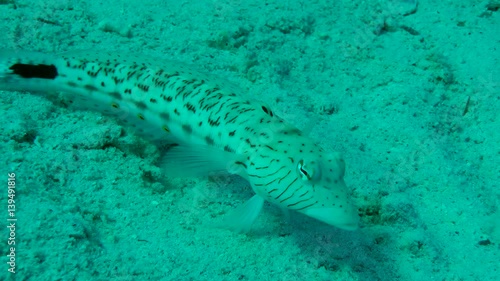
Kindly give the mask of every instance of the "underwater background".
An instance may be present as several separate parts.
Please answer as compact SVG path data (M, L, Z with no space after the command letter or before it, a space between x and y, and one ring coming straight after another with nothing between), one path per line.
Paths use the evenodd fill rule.
M361 215L361 228L350 233L295 213L285 217L279 209L267 203L251 233L241 234L213 227L222 217L254 195L247 182L234 176L184 179L166 176L158 167L160 149L137 136L116 121L96 112L74 111L55 99L27 93L0 91L0 154L3 218L7 219L8 173L16 174L16 274L9 273L9 228L1 227L2 280L441 280L499 280L500 240L500 119L500 10L499 0L440 1L416 0L332 1L243 1L239 0L205 1L122 1L0 0L0 49L20 49L50 53L100 49L179 61L216 75L241 87L241 95L267 103L273 111L331 150L342 152L347 164L345 179Z

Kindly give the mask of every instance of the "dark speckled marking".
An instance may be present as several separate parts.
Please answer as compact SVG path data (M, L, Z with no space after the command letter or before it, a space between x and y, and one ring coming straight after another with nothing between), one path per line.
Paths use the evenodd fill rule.
M209 136L207 136L206 138L205 136L205 141L206 141L208 145L214 145L214 139Z
M168 120L170 119L170 115L167 113L160 113L160 117L164 120Z
M191 134L193 130L191 126L186 124L182 125L182 128L185 133Z
M122 100L122 95L120 93L116 92L110 92L109 95L113 98L118 100Z
M220 124L219 119L220 121L220 117L219 117L215 120L214 120L209 117L208 120L209 125L213 127L218 127Z
M185 106L188 110L189 111L194 112L192 113L196 113L196 110L194 106L188 102L185 104Z
M142 109L142 110L147 109L147 105L143 102L135 102L135 103L137 107L137 108Z
M149 86L147 86L149 85L139 84L136 86L144 92L148 92L149 90Z
M87 90L92 91L97 91L98 89L98 88L92 85L86 85L83 87Z

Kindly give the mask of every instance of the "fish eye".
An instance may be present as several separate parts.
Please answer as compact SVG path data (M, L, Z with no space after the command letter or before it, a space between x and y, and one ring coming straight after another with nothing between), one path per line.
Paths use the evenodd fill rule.
M303 181L309 181L313 180L318 179L320 174L320 170L317 164L313 161L308 164L306 164L304 160L300 160L298 163L297 167L297 171L299 175Z

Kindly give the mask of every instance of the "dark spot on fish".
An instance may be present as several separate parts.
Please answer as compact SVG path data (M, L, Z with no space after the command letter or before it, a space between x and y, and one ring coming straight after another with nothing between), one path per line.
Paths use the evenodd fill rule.
M273 114L271 110L264 106L262 106L262 108L264 112L272 117L273 117Z
M98 90L95 86L91 85L85 85L84 88L90 91L96 91Z
M229 136L234 136L236 131L237 130L233 130L235 131L229 132Z
M160 117L165 120L169 120L170 119L170 115L167 113L160 113Z
M240 165L241 165L245 167L246 170L247 166L245 163L238 161L234 163Z
M157 100L152 98L150 100L151 103L157 103Z
M110 92L109 95L113 98L118 100L122 100L122 95L120 93L116 92Z
M141 109L147 109L147 107L145 103L143 102L137 102L135 103L138 108Z
M188 103L186 103L185 106L188 110L189 111L194 112L192 113L196 113L196 109L195 108L192 104Z
M268 145L264 145L271 150L276 151L274 148Z
M213 145L214 143L213 137L212 139L210 136L206 136L208 137L205 137L205 141L206 141L208 145Z
M211 119L209 116L208 121L208 122L210 126L215 127L219 126L220 124L219 119L220 121L220 116L215 120Z
M247 143L253 148L257 146L253 144L249 141L251 140L247 138L245 141Z
M34 78L49 79L54 80L58 75L57 69L54 65L36 64L38 65L30 64L23 64L17 63L8 68L13 71L13 74L20 76L24 78Z
M139 84L136 86L144 92L148 92L149 90L149 86L143 84Z
M191 126L186 124L181 126L183 127L182 128L184 131L185 132L189 134L191 134L193 130Z

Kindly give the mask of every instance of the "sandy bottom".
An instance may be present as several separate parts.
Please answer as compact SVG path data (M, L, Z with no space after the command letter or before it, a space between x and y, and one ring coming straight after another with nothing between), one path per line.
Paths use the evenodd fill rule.
M2 227L0 280L405 280L498 280L499 242L500 144L499 48L500 4L497 0L443 1L380 0L370 1L229 1L118 1L0 0L0 48L56 52L97 49L159 57L185 62L231 81L243 89L241 94L266 102L275 112L328 148L344 153L347 165L346 179L362 217L362 228L353 232L339 230L294 213L287 219L277 207L267 204L250 234L238 234L212 226L254 194L246 182L238 178L181 179L163 176L158 166L159 149L98 112L74 111L41 94L0 91L0 156L2 217L7 227L8 173L15 173L15 230ZM15 274L10 273L7 255L11 255L9 235L15 236Z

